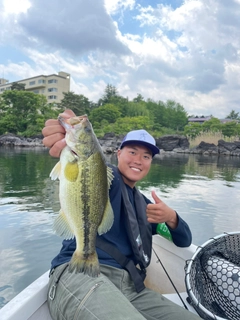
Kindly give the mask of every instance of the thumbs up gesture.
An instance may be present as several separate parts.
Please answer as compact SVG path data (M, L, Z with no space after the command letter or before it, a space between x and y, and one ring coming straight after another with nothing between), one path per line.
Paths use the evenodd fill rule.
M176 212L171 208L164 203L156 194L154 190L151 193L153 199L155 203L149 204L148 203L146 211L147 215L147 218L149 223L161 223L165 222L170 228L174 229L176 228L178 224L178 220Z

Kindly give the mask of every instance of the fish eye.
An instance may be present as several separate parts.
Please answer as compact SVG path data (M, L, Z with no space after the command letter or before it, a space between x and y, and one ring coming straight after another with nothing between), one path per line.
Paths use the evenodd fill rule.
M87 133L91 133L91 128L88 126L85 127L85 132Z

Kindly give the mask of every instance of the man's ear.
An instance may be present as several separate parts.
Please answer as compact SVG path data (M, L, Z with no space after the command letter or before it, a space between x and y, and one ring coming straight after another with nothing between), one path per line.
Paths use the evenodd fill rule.
M123 149L118 149L117 152L117 158L119 158L121 154Z

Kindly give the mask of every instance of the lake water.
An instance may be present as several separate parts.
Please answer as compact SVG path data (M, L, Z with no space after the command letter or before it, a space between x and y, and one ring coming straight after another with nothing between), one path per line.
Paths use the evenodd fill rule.
M52 233L52 222L59 209L58 192L58 183L50 180L49 173L57 160L50 157L47 150L39 149L30 150L26 149L20 149L0 148L0 308L39 276L49 269L51 260L60 251L62 239ZM151 190L155 190L160 198L179 213L188 223L192 231L194 244L200 245L212 237L227 232L240 230L240 158L235 157L162 154L158 159L154 159L150 173L139 185L139 189L151 199ZM116 164L116 156L110 156L109 161Z

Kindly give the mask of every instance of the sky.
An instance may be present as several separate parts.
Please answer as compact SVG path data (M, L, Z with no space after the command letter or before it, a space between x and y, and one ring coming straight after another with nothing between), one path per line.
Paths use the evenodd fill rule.
M101 98L107 85L110 84L116 87L120 95L133 100L139 93L146 99L160 101L174 100L182 105L189 115L200 116L212 115L218 118L224 118L233 110L240 113L240 0L108 0L0 0L0 78L4 78L12 82L43 74L47 75L63 71L71 74L70 90L78 94L82 94L95 103Z

